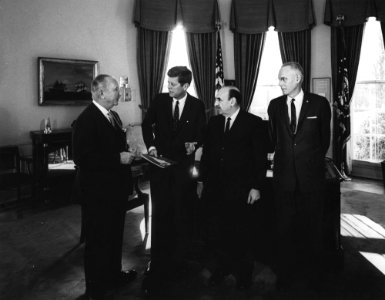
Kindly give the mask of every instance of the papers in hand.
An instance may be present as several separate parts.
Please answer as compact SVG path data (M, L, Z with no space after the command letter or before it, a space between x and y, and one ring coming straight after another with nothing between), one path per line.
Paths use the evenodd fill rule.
M170 166L175 164L175 162L169 159L162 157L155 157L148 154L141 154L142 158L143 158L149 162L161 168L166 168Z

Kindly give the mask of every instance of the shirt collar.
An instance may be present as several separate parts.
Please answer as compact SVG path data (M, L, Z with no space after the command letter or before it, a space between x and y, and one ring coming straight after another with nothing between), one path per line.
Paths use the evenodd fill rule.
M180 99L173 98L173 104L177 101L179 101L179 104L184 103L187 97L188 93L186 93L184 97Z
M239 113L240 109L240 107L238 107L238 109L230 116L226 117L226 119L229 118L231 118L231 122L233 122L236 118Z
M299 93L294 97L293 97L287 96L287 104L289 105L291 101L294 98L295 99L295 103L297 104L301 104L303 102L304 94L303 90L301 89Z
M109 111L94 100L92 102L103 114L103 115L107 117L107 115Z

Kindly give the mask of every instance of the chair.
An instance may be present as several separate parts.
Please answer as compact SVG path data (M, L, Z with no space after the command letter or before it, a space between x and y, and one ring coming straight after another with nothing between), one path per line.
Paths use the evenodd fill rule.
M31 177L29 169L27 173L21 173L21 164L20 162L24 160L27 164L28 169L29 167L29 161L20 157L18 146L2 146L0 149L0 190L4 197L1 198L3 199L0 203L1 210L9 209L16 207L18 216L20 211L18 209L21 202L21 187L27 183L31 186ZM12 192L16 192L16 201L12 193Z

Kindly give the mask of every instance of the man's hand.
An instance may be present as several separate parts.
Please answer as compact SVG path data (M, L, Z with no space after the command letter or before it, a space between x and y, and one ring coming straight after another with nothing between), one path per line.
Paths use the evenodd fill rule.
M156 157L158 157L157 151L156 148L154 148L149 151L149 155Z
M120 155L120 160L121 164L131 164L131 163L134 159L135 158L135 154L128 152L121 152Z
M196 142L185 142L185 146L186 152L187 155L191 155L195 150L195 145L198 143Z
M197 192L198 198L201 198L204 185L203 186L203 182L198 182L197 185Z
M260 191L256 189L251 189L249 193L247 203L249 204L253 204L258 200L260 199Z

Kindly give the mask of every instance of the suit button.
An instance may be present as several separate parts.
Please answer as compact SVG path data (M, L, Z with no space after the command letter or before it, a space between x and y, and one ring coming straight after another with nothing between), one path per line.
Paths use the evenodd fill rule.
M294 147L295 146L298 144L294 143Z

